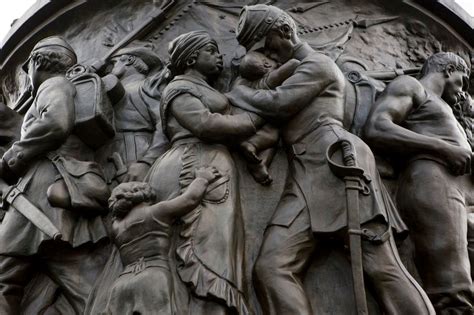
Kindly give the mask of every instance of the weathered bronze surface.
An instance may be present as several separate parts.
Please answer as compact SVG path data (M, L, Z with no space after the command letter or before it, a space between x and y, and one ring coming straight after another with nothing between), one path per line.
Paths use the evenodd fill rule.
M39 1L13 25L0 52L0 201L0 314L444 314L474 314L474 227L472 162L474 105L472 99L473 19L449 1L376 0L292 1L83 0L79 1Z

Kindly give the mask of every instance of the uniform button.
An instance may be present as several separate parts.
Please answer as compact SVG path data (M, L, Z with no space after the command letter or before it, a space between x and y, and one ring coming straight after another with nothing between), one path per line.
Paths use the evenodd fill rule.
M20 151L17 155L18 160L19 159L22 159L24 156L25 155L21 152Z
M8 163L9 166L13 166L16 162L16 160L17 159L13 158L9 160Z

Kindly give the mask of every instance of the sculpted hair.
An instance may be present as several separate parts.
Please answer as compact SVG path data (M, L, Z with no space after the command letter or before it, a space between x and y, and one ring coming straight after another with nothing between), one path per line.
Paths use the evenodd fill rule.
M54 51L38 51L32 53L31 58L32 60L36 60L40 55L42 58L42 62L39 69L46 72L62 74L66 73L67 70L75 64L75 60L74 60L69 56L65 54Z
M112 192L111 196L108 201L109 207L111 211L113 218L122 218L135 206L143 202L153 202L156 198L154 190L150 186L149 184L142 182L126 182L128 183L123 183L116 187Z
M121 61L127 61L130 56L133 60L132 64L138 72L145 75L149 73L149 67L143 60L138 57L134 55L124 55L120 56Z
M427 59L424 64L421 71L421 77L433 72L441 72L445 70L448 65L453 65L456 69L458 71L466 73L469 77L470 71L464 59L457 55L451 52L440 52L435 54L434 54Z

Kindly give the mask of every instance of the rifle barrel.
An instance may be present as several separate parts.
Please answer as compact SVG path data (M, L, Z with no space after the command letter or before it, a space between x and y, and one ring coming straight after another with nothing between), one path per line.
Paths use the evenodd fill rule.
M404 75L416 75L420 72L421 68L418 67L416 68L395 69L389 70L381 70L367 71L361 72L364 74L372 78L380 80L392 80L399 76Z
M175 0L170 0L165 5L158 9L158 11L148 18L134 30L124 37L121 41L114 45L104 57L103 59L106 60L108 59L115 53L120 49L124 47L137 38L142 34L146 34L155 23L160 21L164 19L164 14L175 4Z

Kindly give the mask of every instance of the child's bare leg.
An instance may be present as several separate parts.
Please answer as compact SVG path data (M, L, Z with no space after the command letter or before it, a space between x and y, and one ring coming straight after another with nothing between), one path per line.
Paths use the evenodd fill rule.
M249 171L255 180L257 182L262 185L269 185L271 184L273 180L270 175L267 166L263 161L259 163L248 163L247 166Z
M253 164L249 163L248 166L249 171L257 182L263 185L269 185L272 183L272 179L269 173L268 169L276 153L276 147L272 147L264 150L258 154L258 156L262 162Z
M270 124L266 124L255 133L255 134L244 141L240 145L241 149L244 156L248 162L253 163L258 163L262 162L259 152L264 152L268 149L273 148L278 143L279 139L279 133L278 129L274 127ZM274 156L267 156L269 158L269 163L263 162L268 166ZM263 157L266 156L264 153Z
M257 154L257 149L255 145L250 141L247 140L240 143L240 148L242 153L247 161L247 162L252 163L260 163L261 161Z
M257 152L260 152L266 149L271 148L278 144L279 138L279 130L270 124L266 123L258 130L257 130L255 134L247 139L245 140L251 143L257 148Z
M271 164L276 153L277 149L276 147L271 147L260 152L258 155L264 165L268 168L269 168Z

